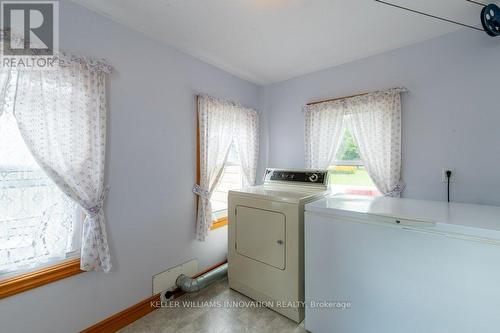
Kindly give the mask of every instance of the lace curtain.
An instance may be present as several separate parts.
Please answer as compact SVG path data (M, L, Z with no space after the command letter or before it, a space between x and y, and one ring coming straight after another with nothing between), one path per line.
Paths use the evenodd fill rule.
M243 182L244 186L250 186L255 184L259 150L259 117L257 112L251 109L245 108L239 106L234 109L234 143L239 157L243 175Z
M75 250L80 249L81 221L82 212L77 207L46 175L40 168L27 148L21 135L13 111L12 98L5 102L4 111L0 118L0 274L29 269L55 261L62 260L73 254ZM13 96L11 88L8 95ZM2 83L6 82L0 79Z
M405 186L401 179L401 103L400 88L388 91L370 94L356 97L346 100L346 108L348 116L348 127L358 144L361 158L368 173L380 192L387 196L399 197Z
M259 134L259 117L257 111L239 105L231 102L221 100L208 96L198 96L198 118L200 138L200 183L195 185L193 192L199 196L196 235L198 240L204 241L213 221L212 210L210 199L221 177L231 144L234 142L239 156L246 185L253 185L255 180L258 156Z
M402 88L397 88L384 91L376 92L360 96L306 106L305 114L306 120L306 161L309 168L326 168L335 162L335 156L340 143L340 136L344 128L348 128L357 142L360 150L360 156L368 173L380 192L387 196L400 196L405 186L401 179L401 93L408 90Z
M37 163L50 178L63 192L83 209L86 215L83 227L81 249L81 270L101 270L108 272L111 266L105 226L103 206L107 190L104 184L104 171L107 116L106 112L105 79L107 71L80 58L76 60L63 62L57 69L47 70L9 70L6 87L14 87L13 109L21 135ZM8 100L8 89L2 89L3 101Z
M340 144L340 139L343 131L344 123L344 103L341 101L333 101L306 106L305 114L306 132L305 140L306 160L306 167L310 169L326 169L332 164Z

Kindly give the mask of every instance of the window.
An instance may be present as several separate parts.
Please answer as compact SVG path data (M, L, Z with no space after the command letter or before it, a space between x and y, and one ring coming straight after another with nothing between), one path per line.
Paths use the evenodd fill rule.
M228 156L221 178L213 194L211 200L212 210L216 221L220 221L227 217L228 197L228 192L231 190L241 189L243 182L243 178L238 153L235 148L234 144L232 143Z
M372 195L379 194L365 170L370 170L370 176L377 181L377 188L384 196L399 197L405 188L405 184L401 178L401 93L408 91L402 87L387 90L354 95L349 97L337 98L307 104L305 108L305 130L306 164L308 168L317 169L331 168L333 189L342 192ZM360 152L363 153L363 161L360 160ZM341 142L341 147L336 146Z
M20 272L47 265L72 256L79 248L79 242L81 219L81 213L74 203L66 197L41 169L33 158L22 138L15 119L11 110L3 113L0 117L0 279Z
M0 74L1 97L0 130L0 299L77 274L85 270L102 270L107 273L111 266L106 234L103 208L107 190L104 182L106 134L106 74L111 71L110 66L99 61L90 61L73 54L68 56L60 54L55 59L58 65L50 70L25 69L21 71L5 68ZM88 231L84 238L81 229L84 217L93 222L84 224ZM50 179L43 170L51 171Z
M366 170L361 160L358 146L356 141L348 129L345 128L340 146L336 156L336 160L335 164L329 167L330 186L334 192L343 193L374 196L381 195Z
M258 158L259 136L259 115L256 110L244 107L237 103L219 99L205 95L197 96L197 176L193 191L197 196L196 238L200 241L205 241L209 231L227 225L227 195L229 190L241 188L243 184L254 185ZM209 200L213 211L207 211ZM220 175L217 179L213 175Z

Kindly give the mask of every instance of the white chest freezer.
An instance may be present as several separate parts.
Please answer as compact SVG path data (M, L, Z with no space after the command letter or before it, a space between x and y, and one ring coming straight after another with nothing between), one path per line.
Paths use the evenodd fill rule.
M305 323L306 329L314 333L403 333L468 333L472 332L491 333L500 333L500 207L388 198L376 198L353 196L333 196L305 205L305 292L306 308Z

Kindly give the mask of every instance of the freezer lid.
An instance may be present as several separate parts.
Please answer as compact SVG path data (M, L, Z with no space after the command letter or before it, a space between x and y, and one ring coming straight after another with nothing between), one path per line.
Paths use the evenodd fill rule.
M395 223L408 228L419 228L433 232L454 233L466 236L488 239L500 242L500 207L492 206L420 200L384 197L376 197L345 195L331 195L324 198L308 204L305 207L306 212L334 216L347 217L380 222Z

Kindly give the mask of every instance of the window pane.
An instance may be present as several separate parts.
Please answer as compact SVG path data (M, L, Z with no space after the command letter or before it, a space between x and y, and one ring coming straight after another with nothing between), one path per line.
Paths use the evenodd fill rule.
M380 194L364 166L333 166L329 168L330 185L333 192L338 193L343 193L375 196Z
M336 156L337 164L329 168L329 179L332 191L336 193L343 193L363 195L375 196L380 194L368 173L362 163L357 143L351 133L346 129L343 136L342 141Z
M346 129L343 136L342 141L336 156L336 160L343 161L353 161L360 160L360 156L357 143L351 133Z
M232 144L228 153L227 164L232 165L239 165L239 156L234 144Z
M0 274L36 267L58 258L65 258L68 253L75 250L79 247L78 238L74 236L77 231L76 223L78 219L76 205L66 197L38 166L25 144L19 132L16 121L11 112L6 112L0 118Z
M228 197L228 192L231 190L236 190L241 188L243 183L242 173L237 152L233 145L232 145L229 153L227 162L220 181L211 198L212 210L217 218L227 216Z

